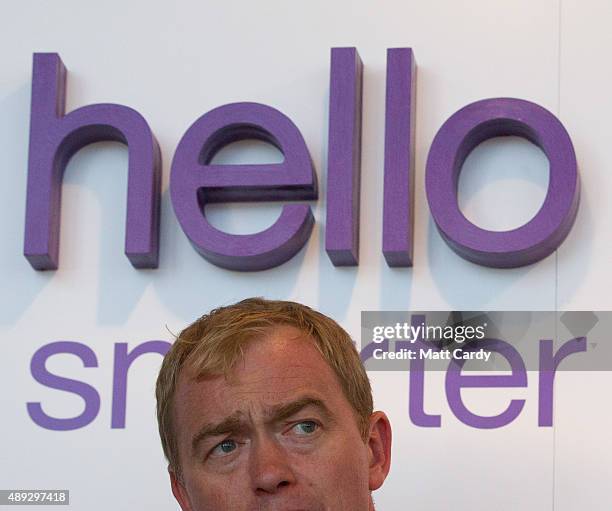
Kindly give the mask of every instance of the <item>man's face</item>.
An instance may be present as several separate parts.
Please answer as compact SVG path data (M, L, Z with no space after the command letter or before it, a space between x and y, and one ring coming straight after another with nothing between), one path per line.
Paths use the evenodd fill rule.
M171 471L173 493L185 511L365 511L372 509L370 491L381 485L387 472L390 432L385 414L373 414L373 431L368 441L362 440L354 411L344 395L334 372L326 363L309 338L293 327L279 326L263 338L250 342L229 378L217 376L196 383L189 375L181 374L175 397L174 417L183 481L179 482Z

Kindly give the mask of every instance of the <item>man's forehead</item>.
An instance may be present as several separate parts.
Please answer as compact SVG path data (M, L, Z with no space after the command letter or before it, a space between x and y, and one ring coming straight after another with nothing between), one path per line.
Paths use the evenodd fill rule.
M319 374L313 374L312 368L306 364L298 363L278 370L272 367L259 369L234 371L227 375L220 374L200 379L184 379L178 386L175 399L177 403L203 402L207 404L206 408L226 410L230 408L239 409L242 404L255 403L263 407L274 406L278 403L287 401L306 390L321 396L329 395L334 390L329 386L332 382L323 375Z
M294 372L303 369L307 370L312 366L325 367L331 372L329 365L323 358L313 338L295 327L288 325L276 325L262 335L246 340L240 349L241 353L224 376L227 384L238 385L245 383L256 383L259 375L273 370L276 377L291 376ZM221 375L220 371L208 375L199 367L197 361L190 361L180 371L179 382L188 383L194 381L214 382ZM219 358L225 357L220 348Z
M245 413L252 412L253 405L263 409L289 400L303 392L315 393L326 400L336 392L342 393L336 376L316 348L312 339L293 327L281 327L271 332L267 336L251 341L244 351L244 357L237 362L227 375L218 374L196 379L194 371L181 371L174 402L185 411L197 405L200 416L225 416L241 410Z

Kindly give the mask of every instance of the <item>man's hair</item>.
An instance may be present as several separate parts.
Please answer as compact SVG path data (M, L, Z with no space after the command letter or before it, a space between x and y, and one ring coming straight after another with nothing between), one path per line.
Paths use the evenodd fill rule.
M304 305L288 301L274 301L261 298L249 298L232 305L217 308L197 320L182 331L164 358L156 384L157 418L163 450L171 469L180 480L182 476L178 454L177 437L173 420L174 398L180 373L184 368L197 380L214 375L228 375L243 354L245 346L252 340L260 338L278 326L286 325L294 327L313 339L315 346L336 375L345 396L356 413L359 428L363 439L367 439L369 432L369 418L373 410L371 387L364 367L350 336L332 319Z

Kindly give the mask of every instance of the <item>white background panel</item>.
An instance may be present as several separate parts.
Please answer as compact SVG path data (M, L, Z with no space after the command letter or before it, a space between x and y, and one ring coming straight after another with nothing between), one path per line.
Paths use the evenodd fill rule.
M577 152L581 177L581 205L575 226L567 241L559 250L558 308L572 310L612 310L609 264L612 259L612 212L609 196L612 185L610 145L612 128L607 120L612 114L612 103L607 92L612 84L612 75L607 62L612 42L609 26L612 15L612 7L608 2L591 1L586 5L580 2L564 0L562 4L562 31L560 95L561 117L572 137ZM555 508L564 511L576 509L605 510L610 509L610 463L612 448L609 433L612 423L608 390L612 381L612 374L608 372L559 372L555 386Z
M127 342L131 348L147 340L168 340L191 321L213 307L253 295L302 301L334 317L357 339L361 310L494 310L611 309L605 275L612 247L606 190L611 186L606 153L609 128L605 120L610 75L605 64L612 42L607 34L611 12L604 2L563 2L561 30L559 1L473 2L246 2L37 2L27 0L11 5L0 21L0 138L4 183L0 190L0 269L3 284L0 296L0 405L3 411L0 441L0 487L70 488L74 510L177 509L169 488L155 422L153 388L160 357L152 353L134 362L129 375L126 429L110 429L114 343ZM612 417L603 404L605 386L590 385L591 374L571 386L569 373L557 380L555 428L537 428L537 377L530 373L528 389L472 389L463 393L471 409L498 414L510 397L527 399L523 413L508 427L485 432L461 424L447 407L442 373L427 373L425 410L442 414L442 428L418 428L409 421L407 374L372 372L376 406L389 412L394 428L393 472L375 498L380 509L502 509L608 509L612 503L605 491L605 463L612 461L612 448L599 445ZM429 214L424 187L425 162L431 141L441 124L460 107L480 99L500 96L533 100L560 116L574 140L582 173L583 201L575 228L559 252L534 265L516 270L487 269L462 260L443 243ZM192 122L209 109L233 101L259 101L286 113L303 133L319 178L320 199L311 203L317 222L309 242L297 256L278 268L256 273L229 272L209 264L194 251L174 217L168 194L169 167L177 142ZM59 271L34 272L22 255L32 52L58 51L68 70L68 110L91 103L110 102L132 106L147 119L162 147L163 175L160 266L155 270L134 270L123 253L128 150L116 143L95 144L80 151L69 163L64 180ZM357 46L364 64L361 235L360 266L335 269L324 252L329 54L333 46ZM415 267L388 269L381 252L386 48L412 46L418 63L416 144ZM500 229L522 223L540 207L547 180L547 163L538 148L514 139L489 141L474 151L465 165L459 189L463 211L479 224ZM73 356L56 357L54 369L95 386L101 397L100 413L91 425L71 433L42 430L27 415L25 402L41 401L47 413L69 417L83 410L80 398L42 387L30 376L29 363L37 348L58 339L84 342L96 352L98 368L83 368ZM254 232L272 223L280 211L280 204L250 205L217 205L209 211L214 224L232 232ZM222 161L275 161L276 151L248 142L228 149L217 158ZM601 471L593 480L584 468L591 463ZM576 434L586 446L579 454L575 449ZM582 408L583 423L572 414L576 407Z

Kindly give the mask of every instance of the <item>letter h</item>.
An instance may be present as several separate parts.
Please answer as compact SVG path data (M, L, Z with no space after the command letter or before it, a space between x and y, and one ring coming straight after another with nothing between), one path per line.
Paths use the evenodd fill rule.
M85 145L101 141L118 141L127 145L129 151L125 254L135 268L156 268L158 263L160 191L161 179L161 157L159 147L145 119L135 109L115 104L94 104L77 109L65 115L66 68L57 53L34 53L33 70L24 253L31 265L38 270L58 269L61 192L64 169L72 156Z

